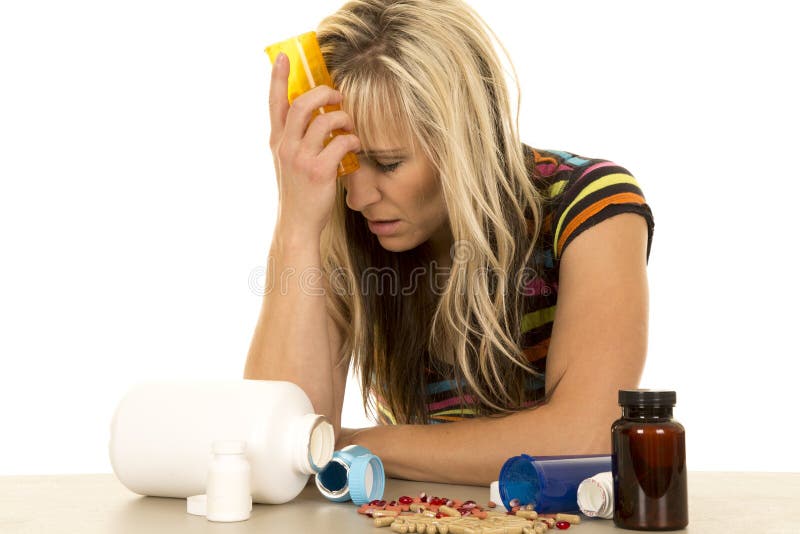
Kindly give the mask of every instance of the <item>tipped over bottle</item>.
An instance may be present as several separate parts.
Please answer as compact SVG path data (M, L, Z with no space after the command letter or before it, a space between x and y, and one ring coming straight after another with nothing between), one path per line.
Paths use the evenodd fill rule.
M332 458L334 447L333 427L324 416L313 413L313 407L305 392L295 384L286 381L244 380L223 381L173 381L144 383L132 388L121 400L111 421L109 453L114 475L130 490L141 495L185 498L205 493L209 464L213 460L212 445L219 440L240 441L244 443L242 454L249 464L252 503L279 504L293 500L303 489L311 476L323 469ZM217 446L224 454L224 442Z

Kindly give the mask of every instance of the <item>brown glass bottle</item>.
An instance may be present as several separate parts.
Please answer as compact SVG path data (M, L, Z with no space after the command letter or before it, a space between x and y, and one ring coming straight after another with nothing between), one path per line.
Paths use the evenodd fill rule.
M685 457L685 431L683 426L672 418L672 414L676 399L675 391L619 390L619 403L622 408L622 417L612 424L612 468L614 492L614 522L617 527L638 530L678 530L688 525L688 508L687 475Z

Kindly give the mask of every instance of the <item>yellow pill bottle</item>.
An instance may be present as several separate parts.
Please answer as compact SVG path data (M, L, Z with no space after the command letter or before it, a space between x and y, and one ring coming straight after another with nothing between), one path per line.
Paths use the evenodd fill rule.
M273 66L278 55L282 52L288 56L290 67L288 82L288 100L290 104L300 95L320 85L327 85L333 88L333 83L323 58L315 32L311 31L266 47L265 51L269 56ZM353 172L359 168L358 159L354 153L348 152L340 163L337 172L338 177ZM320 107L312 113L311 121L320 114L340 110L340 106L337 104ZM336 129L331 132L328 139L324 143L325 147L337 135L346 135L350 133L342 129Z

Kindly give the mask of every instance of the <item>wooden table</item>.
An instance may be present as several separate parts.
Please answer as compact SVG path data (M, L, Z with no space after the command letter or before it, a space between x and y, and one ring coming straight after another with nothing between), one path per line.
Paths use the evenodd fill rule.
M356 513L353 503L331 503L321 496L312 481L293 502L281 505L254 505L250 520L236 523L214 523L201 516L187 514L185 499L143 497L128 491L112 474L0 477L0 534L65 533L94 534L159 533L313 533L390 533L388 528L378 529L372 526L372 521ZM708 534L721 533L800 533L800 473L749 473L689 472L690 522L685 532ZM388 479L384 496L390 499L405 495L416 495L420 492L485 503L490 496L487 487L448 485ZM569 529L570 534L589 534L603 532L634 532L615 528L613 521L583 518L584 522Z

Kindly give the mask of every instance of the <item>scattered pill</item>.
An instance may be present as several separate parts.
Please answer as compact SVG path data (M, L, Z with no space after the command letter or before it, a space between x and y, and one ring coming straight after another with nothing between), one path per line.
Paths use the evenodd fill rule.
M385 517L376 517L373 521L374 527L383 527L391 525L395 522L395 518L390 516Z
M514 504L508 512L493 510L498 504L490 500L486 506L479 505L475 500L462 500L435 496L429 497L422 491L418 497L403 495L394 500L374 500L357 508L358 513L372 518L375 527L390 527L391 532L407 533L434 534L546 534L549 528L567 529L580 522L580 516L572 514L538 514L530 503L521 503L518 499L514 499L508 504Z
M444 505L443 505L439 507L439 513L450 516L454 516L457 517L461 515L461 513L457 510L451 507Z
M546 523L549 529L550 528L554 528L556 522L555 519L549 517L545 517L539 516L537 519L542 522Z
M571 524L580 524L580 518L578 515L559 513L555 517L555 521L565 521Z
M371 515L375 518L384 517L395 517L399 514L398 513L397 511L389 510L374 510Z

